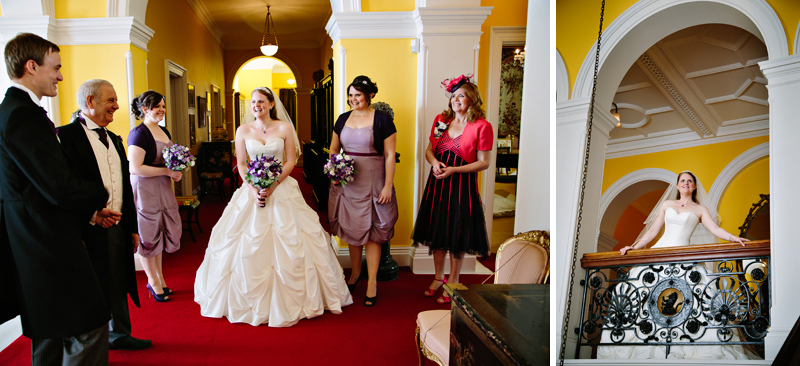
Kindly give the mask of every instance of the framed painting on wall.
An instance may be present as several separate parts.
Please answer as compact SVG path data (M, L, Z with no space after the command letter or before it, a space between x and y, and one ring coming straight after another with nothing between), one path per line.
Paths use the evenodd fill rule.
M195 114L190 114L188 115L189 119L189 126L190 148L196 146L196 129L195 125L196 123L195 118Z
M192 109L195 108L195 86L191 84L187 84L188 94L188 108Z
M206 128L207 126L206 122L207 108L207 102L206 98L198 96L197 99L197 108L196 108L198 120L198 128Z

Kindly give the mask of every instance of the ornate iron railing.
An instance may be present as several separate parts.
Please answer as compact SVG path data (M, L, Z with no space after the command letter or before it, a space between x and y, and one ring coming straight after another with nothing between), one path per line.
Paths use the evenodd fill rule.
M590 253L583 256L580 263L587 273L581 283L584 288L578 345L576 352L577 359L583 347L665 346L667 357L671 347L684 345L701 346L736 345L753 345L763 347L765 337L771 324L769 312L770 254L770 241L748 241L746 246L735 244L713 244L668 248L633 250L623 257L618 252Z

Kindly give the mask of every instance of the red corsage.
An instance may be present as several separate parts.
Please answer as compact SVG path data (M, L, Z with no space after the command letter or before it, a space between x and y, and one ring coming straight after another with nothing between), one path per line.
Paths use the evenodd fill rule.
M471 82L471 78L473 77L473 73L469 75L462 75L452 79L446 79L442 81L442 85L448 93L452 93L459 88L466 82Z

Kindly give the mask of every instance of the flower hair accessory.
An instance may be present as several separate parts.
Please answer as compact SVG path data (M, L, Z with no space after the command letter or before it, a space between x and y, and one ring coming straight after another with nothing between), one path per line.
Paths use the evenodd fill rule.
M442 81L442 85L448 93L452 93L459 88L465 83L471 81L473 74L467 75L463 75L456 77L452 79L446 79Z

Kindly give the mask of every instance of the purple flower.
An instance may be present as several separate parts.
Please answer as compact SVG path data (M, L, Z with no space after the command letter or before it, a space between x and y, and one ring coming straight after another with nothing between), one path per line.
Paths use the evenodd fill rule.
M185 146L177 144L173 144L171 147L164 147L162 153L167 168L173 171L181 171L187 168L195 165L195 157L191 155L189 148Z
M248 163L248 170L245 176L245 180L254 187L261 188L267 188L271 186L275 183L282 172L283 167L281 161L280 161L272 155L260 155Z
M354 176L358 171L355 167L355 161L343 152L344 153L333 155L331 156L323 167L323 172L332 180L334 184L339 184L344 185L353 180Z

